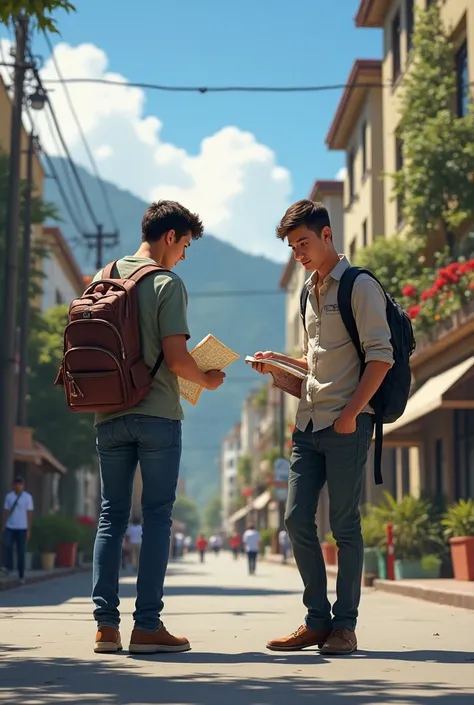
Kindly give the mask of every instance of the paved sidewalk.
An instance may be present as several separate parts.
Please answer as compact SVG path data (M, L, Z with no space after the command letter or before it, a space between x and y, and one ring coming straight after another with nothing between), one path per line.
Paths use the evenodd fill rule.
M377 590L405 596L454 607L474 610L474 582L460 581L452 579L432 579L400 580L394 581L375 579L373 587ZM281 565L281 555L270 554L265 557L265 561ZM329 576L334 579L337 575L337 566L328 566L327 571ZM296 568L294 558L290 557L286 565Z
M80 572L87 572L90 570L90 566L76 566L71 568L56 568L50 571L38 570L29 571L25 576L25 584L27 585L73 575ZM20 587L21 584L16 571L10 574L0 573L0 591L8 590Z
M267 652L265 646L266 639L293 631L302 622L301 586L297 571L266 562L259 565L256 576L248 577L244 560L233 561L226 553L219 557L209 556L202 566L194 555L171 565L167 581L165 619L168 629L191 638L193 650L184 654L130 656L127 651L116 655L95 655L92 650L95 629L91 618L90 575L81 574L0 594L1 643L0 668L0 701L13 705L93 704L100 705L253 705L474 705L474 614L470 611L446 607L365 589L358 632L360 651L349 658L323 658L317 650L286 654ZM124 646L128 646L135 590L133 576L124 576L121 586ZM330 584L331 599L334 599L334 584Z

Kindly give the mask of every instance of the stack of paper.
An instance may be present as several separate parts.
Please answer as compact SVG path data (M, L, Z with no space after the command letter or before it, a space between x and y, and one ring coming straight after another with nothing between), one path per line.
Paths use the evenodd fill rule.
M209 333L190 353L195 360L200 370L204 371L217 370L222 370L229 365L238 359L239 355L231 350L217 339ZM178 379L181 396L191 404L195 406L204 388L198 384L179 378Z

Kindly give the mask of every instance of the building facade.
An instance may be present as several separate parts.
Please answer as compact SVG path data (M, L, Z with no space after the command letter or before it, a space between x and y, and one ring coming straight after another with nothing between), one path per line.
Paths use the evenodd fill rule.
M242 454L241 429L241 423L236 423L229 433L225 436L222 443L221 458L221 502L222 508L223 528L227 530L226 520L231 512L232 505L237 498L238 486L237 480L239 459Z

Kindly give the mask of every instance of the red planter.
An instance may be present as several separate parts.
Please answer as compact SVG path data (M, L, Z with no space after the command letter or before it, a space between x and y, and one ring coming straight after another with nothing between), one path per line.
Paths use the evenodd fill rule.
M450 539L451 553L454 575L455 580L474 581L474 537L456 537Z
M322 548L323 555L326 565L337 565L337 545L327 542L322 544L321 548Z
M73 567L76 565L77 548L78 544L71 542L66 542L62 543L59 543L56 548L56 567L68 568Z

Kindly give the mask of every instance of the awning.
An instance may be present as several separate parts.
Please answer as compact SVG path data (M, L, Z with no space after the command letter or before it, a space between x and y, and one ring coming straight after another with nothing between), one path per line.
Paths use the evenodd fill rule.
M251 508L257 510L261 510L265 508L269 502L271 498L271 494L269 491L265 491L265 492L258 496L251 504Z
M445 408L460 408L460 400L446 398L449 391L466 375L474 369L474 357L470 357L449 370L431 378L410 397L405 412L402 417L395 422L384 426L384 438L389 435L417 421L428 414L438 409ZM465 409L469 404L463 401L462 405ZM469 405L474 407L474 401Z
M14 427L14 461L23 462L38 466L43 470L47 472L56 472L62 474L66 474L67 470L53 454L44 446L37 442L33 441L32 430L26 427Z
M227 519L228 524L229 523L234 523L245 517L249 513L250 509L250 505L246 505L237 511Z

